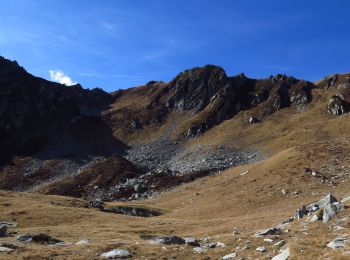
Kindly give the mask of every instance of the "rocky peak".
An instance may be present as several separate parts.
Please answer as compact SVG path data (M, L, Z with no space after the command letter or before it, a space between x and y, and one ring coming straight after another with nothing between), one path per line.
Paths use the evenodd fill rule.
M224 70L220 67L212 65L206 65L206 66L199 68L198 67L191 69L185 71L179 74L169 83L169 87L174 93L169 99L167 103L167 107L174 110L189 110L193 109L200 110L209 104L211 98L221 89L228 83L228 79L226 74Z
M14 61L1 58L0 61L0 135L2 144L0 150L2 155L15 150L27 150L28 146L37 145L48 138L55 133L55 135L71 126L73 122L84 121L84 118L91 117L99 118L102 112L113 100L112 96L100 89L87 90L82 88L79 84L72 86L67 86L45 80L34 76L28 73Z

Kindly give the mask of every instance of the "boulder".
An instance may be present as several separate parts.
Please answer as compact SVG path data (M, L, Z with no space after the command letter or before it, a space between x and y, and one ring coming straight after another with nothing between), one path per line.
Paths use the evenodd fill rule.
M325 87L325 89L327 89L334 86L335 83L338 79L338 74L333 74L326 78Z
M14 222L0 221L0 226L3 226L4 225L8 227L8 228L11 227L15 227L18 225L16 224L18 223Z
M237 255L236 253L231 253L222 257L222 260L229 260L234 258L238 256Z
M286 244L285 240L281 240L279 241L272 246L277 247L279 247L277 248L284 246Z
M336 249L345 247L345 244L350 240L347 238L337 238L327 244L327 247L329 247L333 249Z
M45 234L24 234L26 235L21 235L17 237L17 241L18 240L22 242L33 242L43 244L48 244L52 245L57 243L61 243L64 242L64 241L57 239Z
M256 237L260 237L270 235L282 235L282 233L283 233L281 229L276 227L272 227L272 228L267 229L256 232L255 235Z
M254 117L250 117L248 120L249 124L255 124L260 122L260 120L258 120L258 119Z
M267 251L266 247L262 246L259 247L258 248L257 246L256 251L261 252L262 252L262 253Z
M74 244L76 245L84 245L89 244L89 240L87 239L81 239L83 240L79 240L79 241Z
M96 208L103 209L105 205L106 204L102 201L98 200L93 200L95 201L89 201L89 207L92 208Z
M12 252L13 250L13 249L1 246L0 247L0 252Z
M7 226L5 225L1 225L0 228L0 237L5 237L7 233Z
M290 255L290 251L288 248L284 250L279 254L273 257L271 260L288 260Z
M339 84L337 88L340 89L350 89L350 82L346 82Z
M170 236L168 237L156 237L152 240L157 244L161 244L174 245L180 245L185 244L185 239L182 238L177 236Z
M185 240L185 244L188 245L197 247L200 246L199 242L196 238L192 237L185 237L184 240Z
M323 218L322 216L323 222L327 222L328 221L338 213L343 210L343 206L338 202L336 202L332 204L328 204L324 207L323 212Z
M193 251L196 253L200 254L208 252L208 249L206 248L200 247L196 247L192 249L194 250Z
M109 259L123 259L131 257L132 255L128 250L122 249L117 248L117 249L112 250L102 254L101 255L100 257L102 258Z
M343 113L347 112L345 108L345 104L344 100L341 95L338 94L331 97L328 103L327 108L328 113L335 116L345 114Z
M313 211L315 210L324 208L327 204L332 204L336 202L337 202L337 200L334 195L333 195L330 193L323 198L317 202L315 203L310 204L305 208L309 211Z
M300 219L304 217L306 214L307 216L308 210L307 212L306 206L303 205L301 208L296 210L295 219Z

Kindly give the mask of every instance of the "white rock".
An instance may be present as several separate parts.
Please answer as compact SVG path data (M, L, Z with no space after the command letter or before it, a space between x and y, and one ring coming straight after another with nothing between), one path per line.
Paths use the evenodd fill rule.
M272 228L267 229L256 232L255 235L256 237L260 237L268 235L282 235L282 233L283 233L281 229L276 227L272 227Z
M344 202L350 201L350 195L346 197L341 200L341 203L346 203Z
M222 248L226 246L225 244L221 242L217 242L216 244L216 248Z
M12 252L13 250L13 249L5 247L0 246L0 252Z
M256 251L261 252L266 252L266 247L262 246L261 247L257 247L256 250Z
M285 240L280 240L280 241L274 244L273 246L277 247L281 247L285 245L286 244Z
M347 238L337 238L327 244L327 246L333 249L336 249L345 247L345 243L350 240Z
M122 249L115 249L108 252L102 254L101 256L102 258L111 259L126 258L131 256L131 254L128 250Z
M290 256L290 252L288 248L282 251L282 252L271 259L272 260L288 260L289 256Z
M209 250L208 249L200 247L197 247L193 248L193 250L194 252L199 254L204 253L205 253Z
M87 239L81 239L83 240L79 240L79 241L74 244L76 245L85 245L89 243L89 240Z
M273 239L265 238L264 241L267 242L271 243L275 241Z
M227 255L226 255L221 258L224 260L229 260L234 258L238 256L237 255L236 253L232 253Z

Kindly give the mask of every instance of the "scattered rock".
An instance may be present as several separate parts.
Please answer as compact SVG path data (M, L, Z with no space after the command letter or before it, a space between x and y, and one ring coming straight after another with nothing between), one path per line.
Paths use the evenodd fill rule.
M8 227L8 228L12 227L16 227L17 225L17 223L16 222L12 222L0 221L0 226L4 226L3 225Z
M185 239L182 238L177 236L171 236L167 237L155 237L150 239L151 241L152 242L156 244L176 245L181 245L185 244Z
M74 244L76 245L84 245L89 244L90 241L87 239L81 239L83 240L79 240L79 241Z
M26 235L21 235L17 237L17 240L23 242L32 242L44 244L48 244L52 245L58 243L62 243L63 241L52 237L48 235L44 234L24 234Z
M334 86L335 83L338 79L338 74L332 74L334 75L329 75L331 76L327 77L325 85L325 89L327 89Z
M10 243L4 242L6 243L2 243L0 246L3 247L9 248L14 250L18 248L18 245L14 243Z
M103 258L110 259L122 259L131 257L132 255L128 250L122 249L115 249L108 252L101 254L102 259Z
M323 222L327 222L328 221L333 217L339 212L343 210L343 209L342 205L338 202L334 202L336 203L326 205L323 210Z
M103 209L105 207L105 203L103 201L97 200L93 200L95 201L89 201L89 207L92 208L96 208Z
M348 197L344 197L341 201L341 203L345 203L349 201L350 201L350 196L346 196ZM0 224L1 224L1 223L0 222Z
M339 84L337 88L338 89L350 89L350 82L346 82Z
M7 234L7 226L5 225L0 225L0 237L5 237Z
M256 251L261 252L266 252L267 251L266 247L262 246L259 247L258 248L257 246Z
M333 249L336 249L345 247L345 243L350 240L347 238L337 238L327 244L327 246Z
M258 119L254 117L250 117L248 121L250 125L251 124L255 124L260 122L260 120L258 120Z
M200 246L199 242L196 238L192 237L185 237L184 240L185 240L185 244L192 246L198 247Z
M304 217L306 215L307 215L308 212L305 205L304 204L301 208L296 210L295 219L300 219Z
M237 255L236 253L231 253L222 257L222 260L229 260L234 258L238 256Z
M265 238L264 241L270 243L274 242L274 240L273 239Z
M288 248L284 250L279 254L273 257L271 260L288 260L290 256L290 251Z
M209 249L200 247L196 247L192 249L194 250L193 251L196 253L200 254L208 252L208 250Z
M282 235L283 232L282 231L280 228L273 227L268 229L267 229L256 232L255 235L256 237L260 237L270 235Z
M13 249L1 246L0 247L0 252L10 252L15 251Z
M281 240L279 241L272 246L276 247L281 247L285 245L286 244L285 240Z
M334 115L335 116L344 114L346 112L344 100L341 95L337 94L337 95L332 96L329 101L327 106L327 110L330 115Z

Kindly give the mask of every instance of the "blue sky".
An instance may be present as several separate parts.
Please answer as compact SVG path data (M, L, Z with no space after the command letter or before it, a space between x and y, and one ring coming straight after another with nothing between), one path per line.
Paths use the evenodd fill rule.
M12 60L16 60L34 75L50 79L60 80L69 84L77 82L88 88L97 87L110 91L143 84L151 80L160 80L169 81L178 73L191 67L212 64L222 66L230 76L243 72L250 77L260 78L279 73L283 73L310 80L316 80L328 74L350 71L350 1L344 0L288 0L176 0L114 0L1 0L0 27L0 54Z

